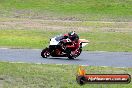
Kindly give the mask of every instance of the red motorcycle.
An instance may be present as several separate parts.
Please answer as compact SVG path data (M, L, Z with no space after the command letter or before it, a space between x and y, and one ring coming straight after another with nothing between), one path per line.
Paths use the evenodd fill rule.
M73 59L77 57L81 54L82 50L82 46L83 47L89 43L89 41L84 39L80 39L79 38L78 43L74 43L74 46L72 42L69 38L67 38L65 39L63 35L58 35L60 36L55 36L54 38L50 39L50 43L49 47L46 47L46 48L42 50L41 55L43 58L46 58L50 56L55 57L68 57L69 59Z

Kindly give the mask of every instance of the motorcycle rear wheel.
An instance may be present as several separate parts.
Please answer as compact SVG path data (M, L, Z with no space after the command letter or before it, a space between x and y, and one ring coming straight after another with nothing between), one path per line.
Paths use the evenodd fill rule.
M82 51L82 49L79 49L78 52L80 52L75 55L71 55L73 54L68 55L69 60L70 59L74 59L80 55Z
M74 60L76 58L70 55L67 57L71 60Z
M46 48L42 50L41 55L43 58L46 58L50 56L49 48Z

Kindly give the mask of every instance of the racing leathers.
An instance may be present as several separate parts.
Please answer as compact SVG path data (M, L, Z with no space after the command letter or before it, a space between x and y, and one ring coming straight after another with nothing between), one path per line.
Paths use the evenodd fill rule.
M74 51L72 52L77 51L75 50L79 48L79 36L74 32L69 32L68 34L64 34L65 39L66 38L69 38L71 40L71 44L67 44L66 47L65 52L69 54L71 54L71 51Z

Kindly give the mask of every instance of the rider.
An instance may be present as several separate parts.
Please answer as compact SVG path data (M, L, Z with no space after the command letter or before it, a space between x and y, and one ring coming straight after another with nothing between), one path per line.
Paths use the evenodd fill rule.
M67 33L69 34L64 34L64 37L69 38L71 40L72 44L71 45L67 45L67 47L70 47L68 48L67 48L66 52L69 51L68 54L69 53L72 51L68 49L71 48L69 49L72 49L74 51L78 48L79 44L78 45L79 37L75 32L76 31L72 31L72 32Z
M67 34L64 34L64 37L68 38L73 42L78 42L79 38L79 36L74 32L76 31L72 31Z

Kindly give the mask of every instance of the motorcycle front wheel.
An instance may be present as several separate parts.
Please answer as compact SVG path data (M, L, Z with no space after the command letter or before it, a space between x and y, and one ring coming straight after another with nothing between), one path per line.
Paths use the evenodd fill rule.
M49 48L46 48L42 50L41 55L43 58L46 58L50 56Z

